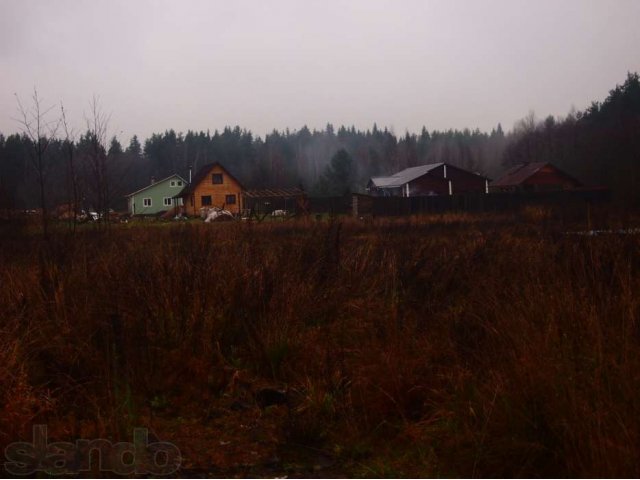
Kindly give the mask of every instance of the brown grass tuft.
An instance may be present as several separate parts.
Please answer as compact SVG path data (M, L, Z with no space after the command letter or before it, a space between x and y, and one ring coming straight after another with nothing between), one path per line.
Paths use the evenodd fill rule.
M306 447L333 457L342 474L386 475L535 476L639 476L640 406L640 238L634 235L566 236L546 211L529 211L515 224L512 218L468 215L362 222L184 225L114 229L105 235L85 230L74 237L57 236L44 245L34 236L5 237L0 255L0 311L0 420L1 444L29 437L32 423L49 423L52 436L61 438L96 435L127 439L132 427L150 425L187 451L202 451L194 446L233 430L254 448L286 456L289 448ZM256 390L267 387L286 390L289 404L260 409L253 400ZM231 456L216 451L219 468ZM205 459L190 458L188 465L197 468ZM251 436L238 425L251 425Z

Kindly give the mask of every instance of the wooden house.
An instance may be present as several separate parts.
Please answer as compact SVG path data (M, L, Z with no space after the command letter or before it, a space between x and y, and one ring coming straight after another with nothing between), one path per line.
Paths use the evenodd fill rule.
M127 195L128 205L128 210L131 215L156 215L181 205L181 199L177 196L188 183L181 176L175 174L158 181L152 179L149 185Z
M234 214L239 214L241 211L241 204L242 192L245 190L241 183L219 163L215 162L204 166L196 173L191 183L182 190L179 195L183 201L185 214L191 216L195 216L199 215L202 208L211 208L215 207L225 209Z
M399 196L403 197L441 195L448 195L473 192L488 193L489 179L477 173L467 171L458 167L444 163L436 163L408 168L388 177L372 177L368 183L366 189L369 194L375 196Z
M583 186L580 182L550 163L546 162L536 162L517 165L508 170L503 176L491 183L490 188L490 192L535 192L548 191L571 190Z

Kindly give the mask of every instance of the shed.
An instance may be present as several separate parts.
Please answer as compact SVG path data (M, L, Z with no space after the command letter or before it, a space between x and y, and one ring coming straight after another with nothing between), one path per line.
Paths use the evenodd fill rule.
M536 162L534 163L526 163L517 165L507 170L503 176L491 183L490 188L491 192L529 192L550 191L571 190L583 186L579 181L550 163L546 162Z
M273 214L275 211L284 215L293 214L308 213L307 196L303 189L295 187L296 188L276 188L247 190L242 193L243 201L243 208L248 215L253 213L258 214Z
M404 197L417 196L444 195L473 192L488 193L489 179L477 173L467 171L459 167L444 163L435 163L408 168L387 177L372 177L368 183L366 189L369 194L376 196L400 196Z

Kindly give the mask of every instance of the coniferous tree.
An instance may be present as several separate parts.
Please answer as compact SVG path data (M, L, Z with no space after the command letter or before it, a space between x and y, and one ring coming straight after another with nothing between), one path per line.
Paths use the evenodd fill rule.
M340 149L332 158L330 164L326 168L324 173L316 187L318 193L326 195L342 195L350 193L355 186L355 181L356 177L355 166L352 158L345 149Z

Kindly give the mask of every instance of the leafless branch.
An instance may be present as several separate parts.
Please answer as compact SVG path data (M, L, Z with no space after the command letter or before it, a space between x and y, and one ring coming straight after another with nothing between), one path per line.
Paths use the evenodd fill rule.
M61 122L60 118L50 121L47 120L47 116L51 112L55 105L43 110L42 105L42 101L35 86L32 97L32 105L30 109L26 109L16 92L15 96L17 101L20 118L15 119L20 125L24 134L29 138L31 142L32 162L37 175L38 184L40 193L40 206L42 210L42 224L44 237L48 239L48 226L46 192L46 184L45 179L47 167L46 156L46 152L52 140L56 138L59 127Z
M71 142L75 142L75 133L73 129L69 129L66 117L66 113L63 105L61 103L61 122L63 126L65 134L65 138L66 140Z
M102 216L108 225L108 219L111 200L111 197L107 151L108 126L111 116L104 113L100 105L99 97L94 95L90 104L90 113L88 117L85 113L85 119L89 136L90 150L87 157L93 179L95 208Z

